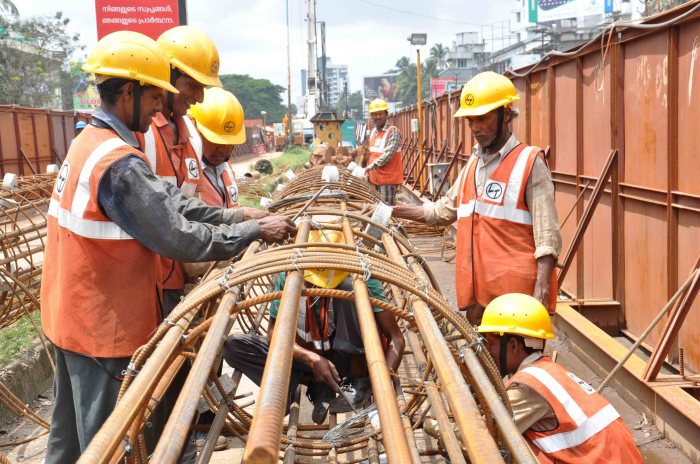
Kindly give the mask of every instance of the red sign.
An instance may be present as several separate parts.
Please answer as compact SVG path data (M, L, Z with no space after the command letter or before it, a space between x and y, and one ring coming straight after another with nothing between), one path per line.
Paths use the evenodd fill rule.
M96 10L97 32L98 40L111 33L122 30L134 31L147 35L155 40L165 31L179 25L181 16L178 5L178 0L95 0Z
M456 82L456 78L431 78L431 97L436 98L442 95L447 92L448 87L448 83L452 82Z

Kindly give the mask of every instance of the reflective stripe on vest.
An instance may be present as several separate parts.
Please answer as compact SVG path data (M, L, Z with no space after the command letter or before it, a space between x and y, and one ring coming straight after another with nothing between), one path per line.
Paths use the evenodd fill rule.
M532 442L545 453L552 453L562 450L575 447L583 443L606 428L614 421L620 417L618 413L612 405L608 404L590 417L586 416L582 409L563 386L548 372L540 367L529 366L521 371L532 376L542 383L562 405L567 413L578 427L574 430L555 434L533 440Z
M128 146L122 139L115 137L106 140L96 147L91 153L81 169L78 184L76 189L71 207L72 214L82 218L84 212L90 199L90 178L93 170L96 164L111 152L116 149L123 146Z
M190 145L191 145L200 162L201 162L203 154L203 143L198 131L195 126L192 120L187 116L183 116L183 119L188 129L190 135L189 136Z
M529 211L517 208L519 197L523 184L527 180L524 175L527 165L528 159L534 147L526 147L519 155L516 164L511 172L504 196L503 205L500 205L489 202L481 201L484 192L475 200L471 200L467 203L459 204L457 211L458 219L470 216L475 212L481 215L497 219L502 219L521 224L532 225L532 218ZM472 156L467 167L466 173L468 173L476 157ZM466 182L467 174L463 178L463 182Z
M143 150L151 166L152 170L157 177L177 187L177 176L170 176L162 175L162 167L160 167L158 163L157 144L155 140L155 135L154 130L155 124L151 124L148 131L144 135L144 142Z

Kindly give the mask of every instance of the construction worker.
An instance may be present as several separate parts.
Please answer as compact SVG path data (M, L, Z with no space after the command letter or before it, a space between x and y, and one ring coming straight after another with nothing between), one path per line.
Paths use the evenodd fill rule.
M197 195L204 202L210 205L232 208L237 206L238 196L238 189L234 173L229 162L231 156L236 145L245 143L246 139L244 124L244 112L242 106L233 94L220 88L205 89L203 102L192 106L190 111L202 140L202 151L201 164L203 172L203 176L197 187Z
M148 132L136 135L157 176L175 185L187 196L195 196L197 187L202 177L202 172L199 160L202 148L202 141L187 112L191 105L203 101L204 89L209 86L221 87L221 82L218 77L219 63L219 55L215 45L205 33L192 26L179 26L163 32L157 40L157 44L169 59L171 65L170 82L179 92L175 93L166 91L162 93L162 111L155 116ZM184 294L185 276L183 264L163 257L162 262L163 288L163 313L166 317L179 302ZM252 208L241 208L234 213L239 221L265 217L269 213Z
M642 464L644 460L635 445L633 437L616 410L607 400L584 381L543 354L545 340L554 338L550 316L541 302L529 295L513 293L497 297L486 306L481 325L476 329L485 337L488 350L498 365L502 376L509 376L506 387L516 425L525 438L540 463L597 463Z
M399 130L395 127L387 124L389 106L387 102L379 98L370 102L369 111L374 125L369 138L369 156L366 170L369 182L376 187L380 194L383 202L389 205L394 205L397 189L403 182L403 163L400 145L401 137Z
M511 131L511 122L517 114L510 104L520 99L509 78L489 71L478 74L464 85L460 100L460 108L453 116L466 117L471 131L477 142L468 161L447 193L437 201L415 206L397 205L393 210L392 216L433 224L447 225L457 221L456 289L458 308L467 312L467 317L472 324L478 325L485 306L498 295L515 292L530 294L545 305L552 314L555 310L558 285L553 270L562 245L550 171L545 163L542 150L519 142Z
M307 385L307 394L313 403L312 420L318 424L323 423L329 412L344 412L364 407L370 399L371 389L357 314L353 300L325 297L303 297L299 310L287 408L291 405L297 386L301 383ZM260 385L279 307L279 299L271 303L269 310L270 319L266 337L251 333L231 335L224 344L223 355L229 365L241 371L256 384ZM384 351L387 365L394 373L400 364L405 346L405 340L393 315L375 307L374 314L379 331L386 342ZM304 271L305 286L309 288L318 287L353 292L352 279L347 272L320 269ZM342 232L330 230L321 231L315 230L309 233L309 242L345 243ZM366 282L370 295L375 298L386 301L382 285L378 280L370 278ZM274 291L282 291L285 283L285 273L279 273ZM342 396L335 397L341 388L353 404L348 404Z
M57 178L49 206L41 294L42 325L46 336L53 343L56 362L55 401L47 450L47 464L75 462L111 412L116 402L123 373L136 349L146 343L161 321L158 254L182 261L228 260L255 239L278 242L296 231L292 222L279 216L238 223L233 210L209 207L198 200L185 197L174 186L155 177L145 154L137 149L139 145L132 131L147 132L154 114L161 109L161 91L178 92L171 84L168 60L153 40L139 33L120 31L108 35L98 42L83 66L84 71L94 73L102 104L92 115L92 121L71 146Z

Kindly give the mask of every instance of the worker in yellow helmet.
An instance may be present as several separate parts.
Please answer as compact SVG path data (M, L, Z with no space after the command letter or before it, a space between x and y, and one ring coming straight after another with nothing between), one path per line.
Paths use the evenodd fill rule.
M214 87L205 90L203 102L192 106L190 111L202 140L202 154L201 161L203 176L197 187L197 196L207 204L231 208L237 206L238 196L238 189L234 173L229 163L230 158L236 145L245 143L246 135L244 124L244 111L237 98L231 93L223 89ZM263 217L268 214L260 210L258 216Z
M371 389L355 305L353 301L339 298L303 296L304 302L300 305L287 408L291 405L297 386L301 383L306 384L309 397L313 404L312 421L322 424L329 412L343 412L363 407L370 401ZM271 303L269 310L270 320L266 337L251 334L234 334L227 339L223 348L224 358L228 364L241 371L255 383L260 384L279 307L279 299ZM405 346L404 338L393 315L375 306L374 313L379 332L386 341L384 350L388 367L395 371L400 364ZM312 288L336 289L349 292L353 291L352 279L348 272L335 269L304 270L305 287ZM345 243L342 232L327 229L310 231L308 243L319 244ZM387 301L382 285L378 280L370 278L366 282L370 295L378 300ZM278 292L283 290L285 282L285 273L279 273L273 291ZM348 405L343 396L335 397L340 387L353 404ZM323 244L313 248L324 249Z
M439 200L418 206L396 205L392 216L433 224L445 225L457 222L456 288L458 308L466 311L471 324L479 324L485 305L499 295L516 292L532 295L546 306L552 314L555 310L558 287L554 267L561 249L561 237L554 197L553 183L541 149L520 142L512 132L512 123L517 113L511 105L520 98L513 84L507 77L489 71L478 74L465 84L460 99L460 107L454 116L466 118L471 132L477 142L468 161L448 191Z
M488 351L497 362L502 375L509 376L506 387L516 425L525 438L540 463L562 463L571 464L599 462L641 464L644 460L635 445L633 437L615 409L604 397L584 381L543 354L545 340L554 338L550 316L541 302L529 295L513 293L497 297L486 306L481 324L477 329L486 339Z
M159 255L184 261L229 260L259 236L278 243L296 230L291 221L286 228L277 223L266 226L255 221L233 225L225 209L192 203L166 182L154 176L148 156L141 151L132 131L147 132L155 113L162 109L161 91L178 92L171 84L168 60L153 40L140 33L121 31L107 35L99 41L88 57L82 70L95 74L102 105L92 114L92 120L71 145L56 181L49 210L41 293L42 328L54 346L56 363L55 400L47 449L46 463L76 462L113 409L119 393L122 377L134 352L148 341L162 320L159 295L160 275ZM207 218L218 218L216 224L201 222Z
M389 205L394 205L396 201L396 194L398 186L403 183L403 163L401 149L401 134L395 126L388 125L388 117L389 105L385 100L377 98L370 103L369 110L370 116L374 125L369 138L369 155L366 169L369 182L376 187L380 194L383 202Z

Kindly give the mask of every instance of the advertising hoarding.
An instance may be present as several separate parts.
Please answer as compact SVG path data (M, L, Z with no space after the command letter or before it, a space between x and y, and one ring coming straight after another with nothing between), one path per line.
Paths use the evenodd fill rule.
M378 76L364 77L364 98L370 99L381 98L389 102L396 102L400 101L397 95L396 89L397 91L396 85L398 74L387 74Z
M456 78L431 78L431 97L436 98L453 89L456 83Z
M589 16L592 15L601 15L607 12L611 12L612 4L609 0L528 0L529 17L529 21L534 23Z
M98 40L110 33L122 30L134 31L147 35L155 40L165 31L181 24L186 24L186 15L185 2L181 0L95 0L97 30Z

